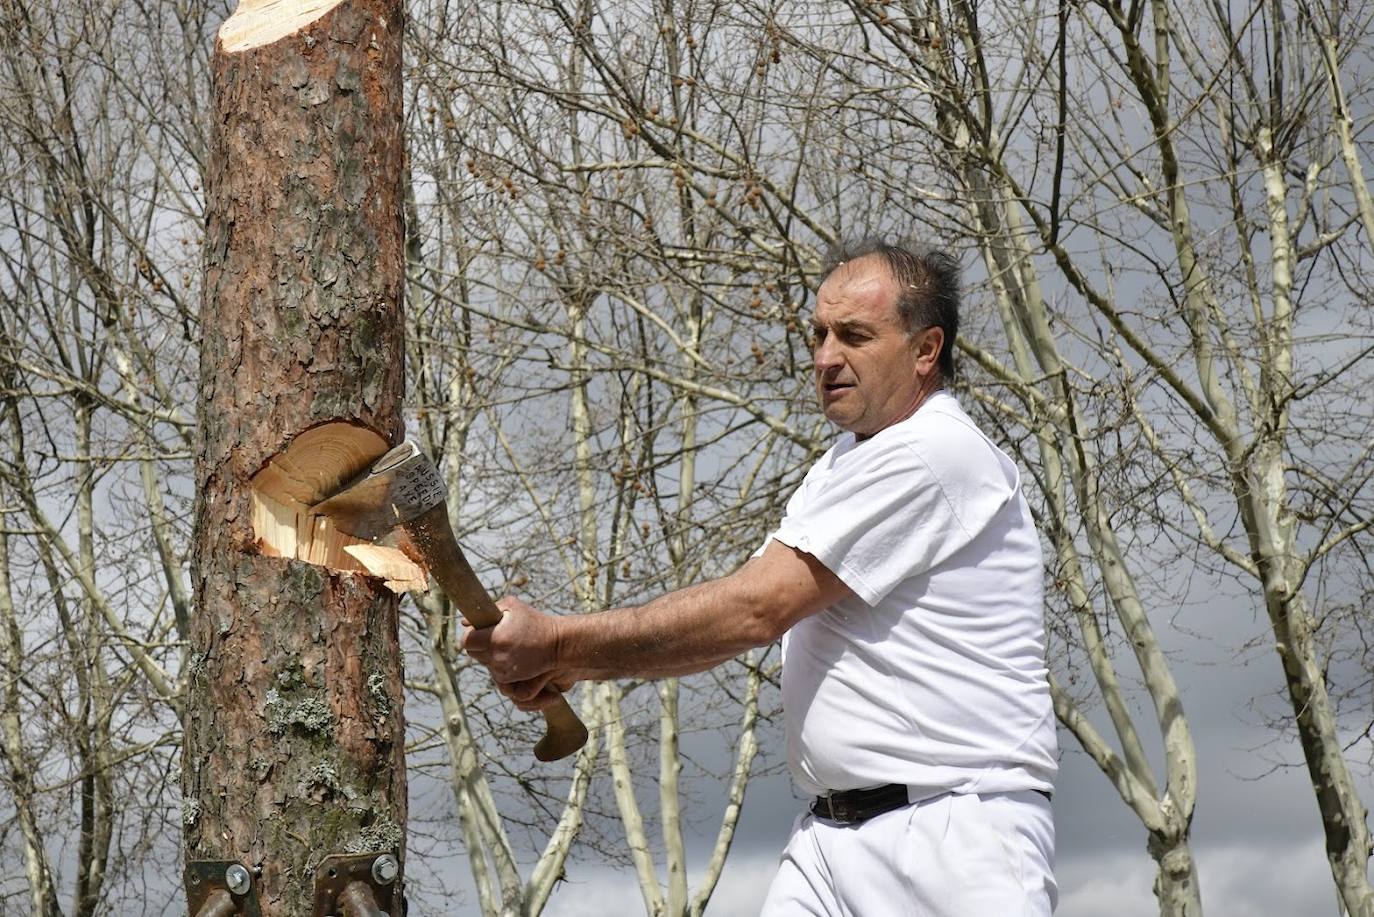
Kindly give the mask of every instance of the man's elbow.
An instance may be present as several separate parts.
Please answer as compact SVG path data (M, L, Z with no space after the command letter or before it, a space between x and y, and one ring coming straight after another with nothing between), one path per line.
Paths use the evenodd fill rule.
M725 589L720 595L728 605L740 609L733 633L745 649L770 644L778 639L800 620L817 613L852 594L848 587L815 557L779 542L773 542L763 554L752 559L721 583Z
M762 596L750 603L743 625L742 641L748 644L748 648L762 647L775 642L802 616L794 609L789 607L772 596Z

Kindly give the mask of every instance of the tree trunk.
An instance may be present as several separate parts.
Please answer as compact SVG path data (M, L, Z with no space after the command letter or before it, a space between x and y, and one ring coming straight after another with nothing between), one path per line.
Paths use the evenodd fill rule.
M1180 834L1151 834L1148 843L1149 852L1158 865L1154 888L1161 917L1202 917L1200 887L1195 859L1192 854L1187 832Z
M1301 745L1318 805L1326 841L1326 853L1344 912L1352 917L1374 917L1374 892L1367 873L1371 852L1371 838L1367 822L1367 812L1346 761L1326 683L1313 638L1314 624L1301 594L1289 592L1285 583L1275 588L1266 584L1266 594Z
M329 854L404 850L406 794L397 598L376 578L271 555L255 531L250 479L303 431L332 421L356 426L384 448L400 440L403 379L403 285L401 11L399 0L346 0L332 5L244 2L220 30L213 61L211 149L206 172L206 231L193 561L194 616L188 669L183 778L186 859L235 860L262 871L255 880L263 917L312 914L313 868Z
M5 767L0 782L10 793L23 840L24 871L29 887L30 913L35 917L62 917L52 873L48 862L40 824L35 814L35 795L34 767L20 716L20 698L21 670L24 664L23 640L14 605L10 575L9 534L0 528L0 761Z

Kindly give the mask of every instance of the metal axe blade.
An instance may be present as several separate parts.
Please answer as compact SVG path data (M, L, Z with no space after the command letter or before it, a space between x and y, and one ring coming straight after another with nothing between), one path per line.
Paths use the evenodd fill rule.
M374 541L446 500L446 492L442 477L432 462L412 440L408 440L383 455L367 469L342 486L334 494L310 507L311 514L326 516L333 520L338 529L352 536Z

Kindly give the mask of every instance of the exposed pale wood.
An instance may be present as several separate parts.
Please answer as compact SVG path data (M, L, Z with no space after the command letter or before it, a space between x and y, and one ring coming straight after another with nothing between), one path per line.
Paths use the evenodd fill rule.
M387 588L399 594L411 591L426 591L428 586L427 571L397 548L374 544L352 544L344 547L343 551L362 565L370 574L383 579Z
M265 556L295 558L333 570L366 573L386 580L386 586L396 593L427 588L427 571L395 546L374 544L339 531L330 518L309 513L310 506L336 491L388 450L389 444L382 436L364 427L345 423L326 423L303 432L251 479L252 523L258 549Z
M268 44L293 33L324 15L343 0L241 0L234 12L221 26L218 33L223 50L229 54Z
M309 429L294 437L286 449L269 459L265 467L252 477L252 487L285 502L294 501L308 506L330 495L387 451L391 446L381 435L365 427L347 423L325 423Z

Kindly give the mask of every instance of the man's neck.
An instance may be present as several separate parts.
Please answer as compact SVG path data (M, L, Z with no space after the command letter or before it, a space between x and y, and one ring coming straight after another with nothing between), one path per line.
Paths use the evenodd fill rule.
M931 381L924 383L907 409L894 420L882 428L869 434L855 434L856 442L862 442L883 431L913 417L927 401L933 396L944 390L943 380L937 375L932 375Z

